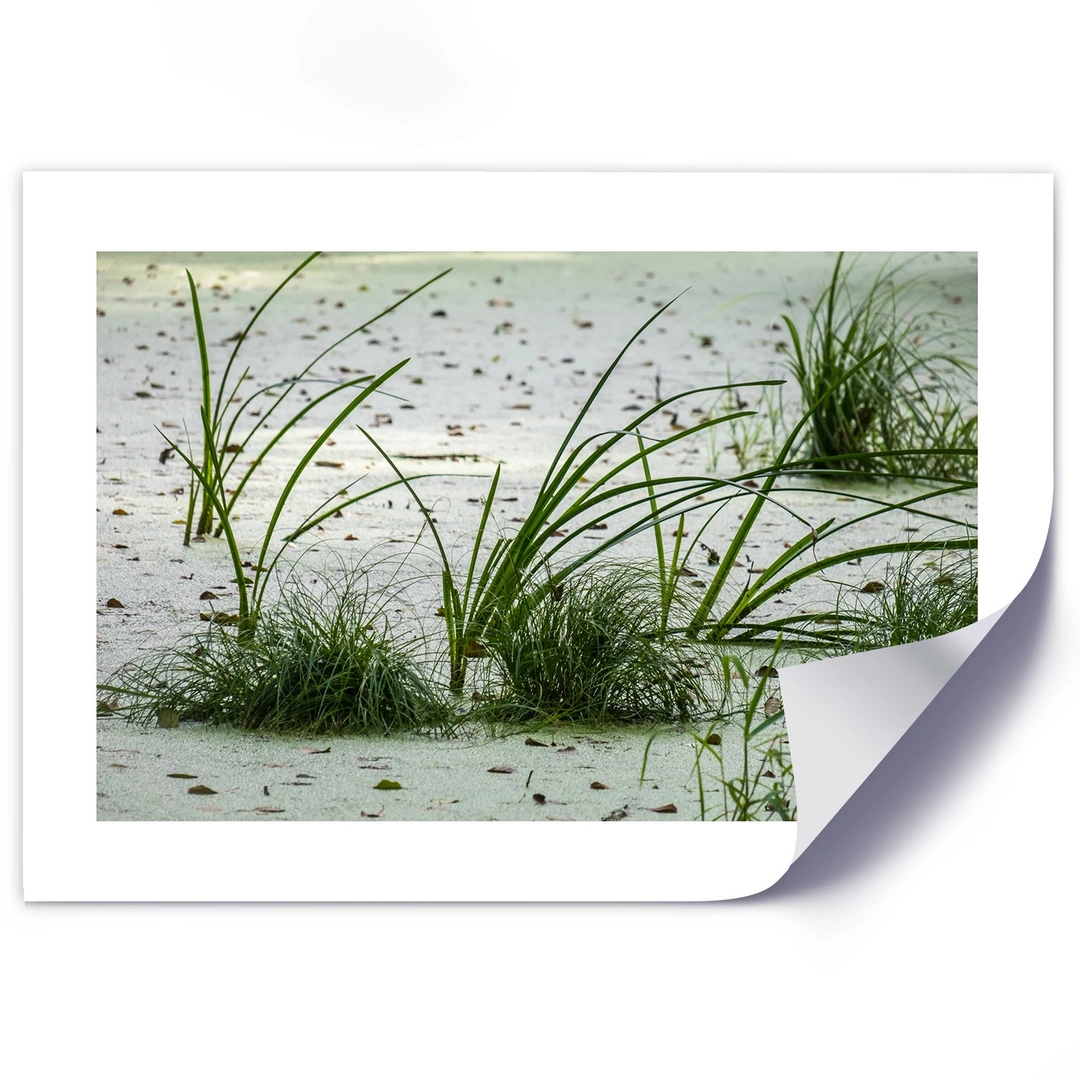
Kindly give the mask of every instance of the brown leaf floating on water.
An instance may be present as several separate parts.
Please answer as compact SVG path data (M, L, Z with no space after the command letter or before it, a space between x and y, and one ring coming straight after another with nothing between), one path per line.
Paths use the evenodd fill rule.
M174 773L165 774L170 778L189 779L198 779L197 774Z
M180 720L180 713L175 709L163 706L157 710L158 722L158 727L167 729L178 727Z
M534 746L543 747L547 745L547 744L538 741L530 737L525 740L525 745L530 746Z
M722 745L722 739L720 735L715 732L712 732L706 737L705 742L710 745Z
M320 749L312 747L300 747L300 752L307 754L323 754L332 752L329 746L324 749Z
M197 785L189 788L187 793L193 795L208 795L217 794L217 792L205 785Z
M863 586L859 591L862 593L867 593L874 594L882 592L885 588L884 582L876 581L870 581Z
M199 597L200 600L209 600L218 599L218 595L209 590L205 590Z
M374 790L401 790L402 786L399 782L383 778L374 786Z
M253 812L263 814L269 814L284 813L286 809L275 807L266 806L262 807L256 807Z
M516 772L516 769L508 765L497 765L486 770L491 773L506 774L510 774Z
M755 671L755 677L760 677L773 678L778 677L778 672L776 668L766 665L764 665Z
M109 598L106 602L106 606L110 608L123 608L126 606L116 598Z
M677 807L673 804L669 803L657 808L647 808L650 812L659 813L677 813Z
M543 806L546 802L546 798L543 794L537 793L533 793L533 801Z
M609 786L602 783L598 781L595 781L590 784L590 788L594 790L608 790Z
M129 512L122 508L117 508L112 511L112 515L121 516L129 516Z
M316 460L315 465L320 467L337 468L344 468L344 462L325 460Z

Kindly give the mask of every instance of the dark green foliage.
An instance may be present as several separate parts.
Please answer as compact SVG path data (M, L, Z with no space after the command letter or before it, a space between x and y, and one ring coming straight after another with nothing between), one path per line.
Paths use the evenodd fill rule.
M850 282L854 264L845 268L840 253L828 286L810 308L801 334L790 317L784 316L790 337L788 368L800 386L804 406L813 413L800 452L819 468L867 474L906 474L948 479L974 479L977 474L977 423L974 364L958 355L957 349L968 346L974 329L960 325L953 316L926 309L916 297L917 278L898 284L893 280L898 268L883 267L866 287L858 288Z
M450 732L454 727L451 713L413 663L381 627L382 619L347 576L344 583L333 585L320 597L290 585L277 605L265 610L250 636L241 636L227 626L211 623L207 631L133 669L125 669L113 689L133 699L125 711L132 722L148 724L158 718L160 708L175 710L180 719L225 724L241 729L316 734L387 734L406 731Z
M974 551L956 553L951 559L943 552L942 557L918 563L916 551L907 554L896 568L885 575L884 588L875 594L855 593L847 611L842 613L845 625L852 628L844 652L865 651L937 637L965 627L978 620L977 557Z
M699 692L683 649L657 640L659 608L654 582L629 567L584 570L537 593L522 596L485 635L484 645L493 657L493 674L502 691L488 713L508 722L552 721L594 724L621 722L657 724L689 720L697 707Z

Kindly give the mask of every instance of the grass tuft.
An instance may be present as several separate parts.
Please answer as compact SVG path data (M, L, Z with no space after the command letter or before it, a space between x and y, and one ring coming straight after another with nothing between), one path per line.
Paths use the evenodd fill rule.
M906 553L897 567L887 572L877 592L853 592L845 610L838 608L849 634L843 652L861 652L933 638L956 631L978 620L977 555L975 551L943 552L936 558L918 560L919 552Z
M622 566L617 568L595 567L579 572L539 592L524 594L490 626L483 643L492 660L492 674L498 687L495 700L479 713L509 724L575 723L593 726L614 723L667 724L691 719L701 696L684 648L660 639L656 583L649 573Z
M129 721L146 726L161 719L163 711L177 720L229 725L238 729L328 735L352 734L383 735L399 732L453 733L454 715L404 650L394 641L379 610L358 587L356 574L328 582L320 596L303 590L294 583L286 583L280 602L266 609L250 636L240 636L227 626L211 623L203 634L196 635L138 665L123 668L115 685L104 688L122 695L121 711Z
M899 267L882 266L867 286L852 283L855 261L845 267L843 252L837 258L829 284L808 310L802 333L788 315L782 316L790 336L787 366L800 387L805 408L813 411L801 452L822 468L859 473L919 473L936 478L974 480L977 474L977 413L975 409L975 365L960 354L971 349L972 332L952 315L928 309L918 298L923 282L917 277L898 283Z

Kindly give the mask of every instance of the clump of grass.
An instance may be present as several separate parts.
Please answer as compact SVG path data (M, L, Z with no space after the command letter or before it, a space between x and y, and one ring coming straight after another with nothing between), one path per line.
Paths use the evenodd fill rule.
M329 581L321 595L306 591L294 581L285 583L280 601L267 609L250 635L241 636L227 626L211 622L205 631L151 657L148 661L122 669L115 684L100 689L120 694L122 715L135 724L199 721L249 730L286 733L383 735L399 732L452 733L455 723L453 713L424 676L420 668L391 635L377 603L373 604L354 573Z
M881 582L873 582L875 589L851 591L847 604L838 601L838 619L848 630L844 652L866 651L933 638L958 630L978 620L977 557L975 550L954 553L943 552L936 558L919 562L917 552L908 552L896 567L888 571Z
M666 724L689 720L699 703L700 692L684 649L660 637L656 587L650 576L627 567L591 567L537 592L524 593L492 623L485 637L485 650L492 656L492 671L498 690L493 700L477 714L511 724L573 723L593 726L614 723Z
M897 267L882 266L867 286L859 288L852 282L853 263L845 268L843 252L837 258L829 284L811 306L801 334L791 317L783 315L790 337L787 366L801 389L804 405L813 412L802 452L821 468L858 473L914 473L949 479L974 479L977 473L977 415L974 409L975 365L958 354L959 343L973 332L945 313L926 309L918 300L919 278L896 283Z
M758 380L739 384L702 387L674 394L642 410L622 429L595 432L573 445L592 407L634 341L674 300L656 311L626 343L595 384L566 433L549 466L531 509L516 533L499 537L485 557L481 553L502 469L496 468L475 536L464 583L456 575L435 518L425 509L424 502L388 453L366 429L359 428L413 497L423 514L442 565L443 608L450 665L450 690L462 691L471 650L486 640L487 630L523 597L560 583L579 569L587 568L623 542L692 507L698 497L722 489L748 495L748 490L712 476L652 476L647 465L650 458L665 452L681 439L749 414L743 411L720 415L663 438L643 440L640 429L655 415L693 395L780 384L778 380ZM613 523L605 538L556 563L575 544L598 528L608 529L608 518ZM641 463L645 478L631 480L625 475ZM619 444L634 440L637 450L630 453Z

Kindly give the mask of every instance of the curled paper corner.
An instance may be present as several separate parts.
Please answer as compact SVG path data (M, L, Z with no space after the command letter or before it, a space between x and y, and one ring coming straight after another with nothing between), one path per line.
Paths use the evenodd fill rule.
M947 684L1002 615L1004 608L966 627L937 638L810 663L780 671L792 757L796 770L799 800L799 822L793 861L798 859Z

